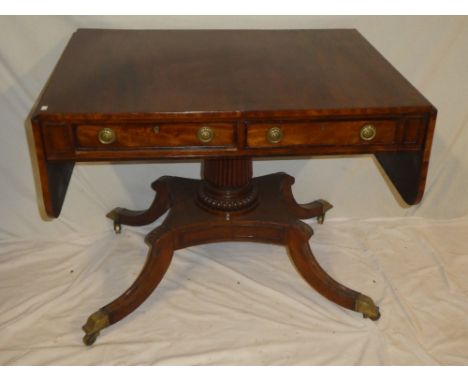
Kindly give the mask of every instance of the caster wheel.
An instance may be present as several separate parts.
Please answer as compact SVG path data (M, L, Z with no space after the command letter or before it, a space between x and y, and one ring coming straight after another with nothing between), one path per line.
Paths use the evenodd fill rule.
M317 220L318 224L323 224L325 219L326 212L332 208L333 208L333 205L326 201L327 200L320 199L316 201L316 202L320 203L322 207L322 212L321 214L317 216Z
M96 340L102 329L110 325L109 318L106 312L102 310L98 310L89 317L86 323L82 328L86 335L83 338L83 343L88 346L92 345Z
M90 346L93 345L99 335L99 332L95 332L97 333L87 334L83 337L83 342L86 346Z
M378 309L377 307L377 314L372 316L366 315L368 314L363 314L363 318L368 318L372 320L372 321L376 321L380 319L381 315L379 310Z
M119 222L115 221L114 222L114 231L116 234L120 234L121 232L121 224Z
M318 216L317 219L318 224L323 224L325 219L325 214L322 214Z

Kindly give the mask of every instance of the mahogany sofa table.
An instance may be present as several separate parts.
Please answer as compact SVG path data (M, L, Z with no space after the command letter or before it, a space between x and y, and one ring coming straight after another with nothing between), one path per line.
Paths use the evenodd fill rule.
M295 179L281 172L252 179L252 157L373 153L407 204L417 204L423 195L437 110L355 30L103 30L81 29L74 33L39 99L31 118L45 209L50 218L59 216L75 161L110 161L201 158L202 162L202 180L165 176L152 183L157 195L148 210L138 212L116 207L109 215L118 234L122 224L138 226L152 223L169 210L163 223L146 236L150 249L143 271L125 293L90 316L83 328L85 345L93 344L102 329L122 319L136 309L152 292L164 276L175 250L198 244L223 241L257 241L287 246L293 263L307 282L329 300L377 321L380 316L379 310L370 297L348 288L331 278L318 264L309 246L312 229L300 220L316 217L322 222L330 204L322 199L302 205L295 201L290 188Z

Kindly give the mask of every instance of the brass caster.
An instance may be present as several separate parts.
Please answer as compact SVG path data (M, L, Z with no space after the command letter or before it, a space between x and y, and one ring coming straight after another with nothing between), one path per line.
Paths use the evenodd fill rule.
M85 335L83 338L83 342L86 346L90 346L93 345L97 338L100 333L101 332L97 332L90 335Z
M120 208L115 208L115 209L109 212L106 216L107 217L112 220L113 220L113 225L114 231L116 234L120 234L121 232L120 216L119 213L122 209Z
M115 220L113 224L114 230L114 231L116 234L120 234L121 232L121 226L120 222L116 221Z
M378 306L377 308L377 315L373 317L366 315L368 314L363 314L363 318L368 318L372 320L372 321L376 321L380 319L381 315Z
M355 306L355 311L362 313L364 318L368 318L374 321L376 321L381 317L379 309L375 304L371 298L360 293L356 299Z
M93 344L99 335L101 330L109 325L109 318L107 314L102 310L98 310L98 311L92 314L88 319L86 323L82 328L86 335L82 338L85 345L89 346Z
M332 208L333 208L333 205L326 201L322 199L317 200L322 206L322 214L321 214L317 216L317 220L318 224L323 224L325 219L326 212Z

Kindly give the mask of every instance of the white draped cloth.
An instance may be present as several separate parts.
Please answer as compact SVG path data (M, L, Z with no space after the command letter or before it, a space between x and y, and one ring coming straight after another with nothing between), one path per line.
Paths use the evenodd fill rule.
M468 364L468 157L465 152L468 140L468 17L456 17L63 17L0 17L0 365L128 364L195 365L243 364L322 365L401 365ZM85 164L76 165L60 218L49 222L41 218L37 174L27 124L28 114L71 35L79 27L124 28L356 28L439 109L425 197L419 206L406 207L371 156L255 160L254 176L285 170L297 179L292 191L300 203L324 198L334 205L322 227L309 220L316 233L309 242L322 267L340 282L373 298L380 307L382 317L376 323L331 303L308 286L294 268L283 247L250 243L223 243L197 246L177 251L165 278L146 302L127 318L103 331L92 348L81 344L81 328L90 314L122 293L135 279L143 265L147 248L142 238L162 220L144 228L123 227L122 235L115 235L105 214L117 206L144 210L154 197L149 183L163 175L199 178L199 163Z

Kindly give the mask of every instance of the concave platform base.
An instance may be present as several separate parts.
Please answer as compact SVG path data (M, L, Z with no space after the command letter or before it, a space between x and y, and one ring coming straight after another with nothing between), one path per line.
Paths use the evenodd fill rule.
M294 178L284 173L278 173L246 180L254 191L255 199L244 211L211 211L200 199L200 189L206 181L172 177L162 177L151 185L157 193L154 201L147 211L134 211L118 208L107 215L114 221L115 232L120 232L121 224L138 226L152 223L169 209L168 215L162 224L147 235L146 240L150 247L146 264L136 280L125 293L90 316L83 328L86 334L83 339L85 345L92 345L102 329L119 321L135 310L152 292L162 279L170 263L175 250L199 244L227 241L250 241L279 244L287 247L292 261L299 272L310 285L325 297L345 308L360 312L366 317L376 321L380 316L379 309L369 297L343 286L332 278L320 267L309 246L309 240L313 233L312 229L300 220L316 217L322 222L326 211L333 206L322 200L303 205L297 204L293 197L291 187L294 182Z

